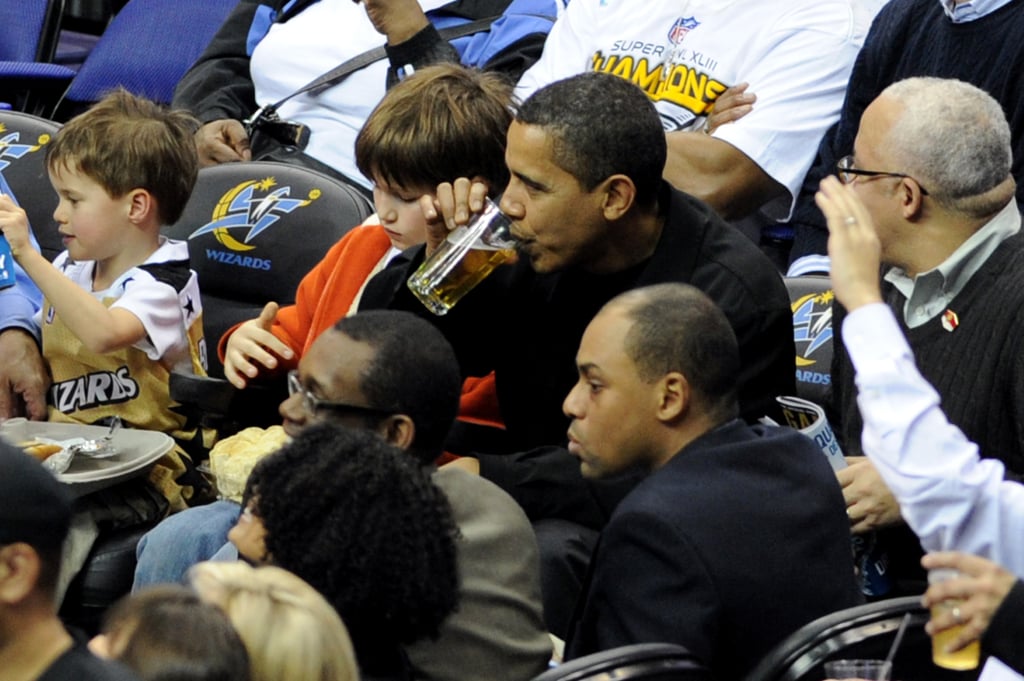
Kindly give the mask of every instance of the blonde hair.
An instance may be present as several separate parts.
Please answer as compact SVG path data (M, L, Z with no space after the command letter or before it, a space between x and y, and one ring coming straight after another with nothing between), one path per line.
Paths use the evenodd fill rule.
M253 567L242 562L206 562L194 566L188 573L190 583L203 600L214 603L227 613L249 652L252 681L358 681L359 675L355 655L347 629L333 607L312 587L294 574L274 566Z

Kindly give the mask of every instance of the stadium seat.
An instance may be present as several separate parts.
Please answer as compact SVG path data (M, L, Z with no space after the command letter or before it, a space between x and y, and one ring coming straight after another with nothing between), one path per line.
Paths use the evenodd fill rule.
M40 113L47 94L59 94L75 74L74 70L52 63L65 0L0 0L0 94L0 100L18 110Z
M977 678L979 671L956 672L936 667L931 661L931 640L923 628L930 615L920 604L920 596L910 596L875 602L838 611L809 623L783 640L747 675L745 681L819 681L824 678L824 662L837 659L885 659L904 617L909 616L908 626L893 661L892 678L902 681L970 681Z
M237 4L237 0L205 0L193 3L182 3L178 0L130 0L113 18L81 66L53 113L54 120L64 121L100 99L109 91L119 87L162 103L170 103L176 85L184 73L200 55L230 12Z
M0 61L25 61L50 62L54 55L61 16L64 8L64 0L0 0Z
M268 425L279 421L275 411L284 393L283 380L273 396L261 396L252 388L239 392L223 379L223 368L216 355L217 343L226 330L242 321L256 317L267 302L274 301L282 305L292 304L300 280L344 234L372 214L372 206L359 190L330 177L302 167L273 162L241 162L201 169L195 190L179 221L164 231L168 236L188 241L191 267L197 272L202 296L204 326L211 378L204 380L188 376L172 375L172 397L181 403L198 405L206 424L224 433L236 429L216 421L230 412L256 422L235 425ZM247 400L259 400L259 404L246 404Z
M103 615L112 604L130 592L136 563L136 547L142 536L156 525L152 522L139 525L101 533L91 550L82 569L70 584L60 610L60 616L63 621L90 636L100 633Z
M709 671L699 663L687 649L679 645L664 643L642 643L623 646L585 656L560 665L535 677L532 681L603 681L607 680L624 681L711 681L712 677Z
M58 130L60 126L52 121L27 114L13 111L0 111L0 193L10 194L26 212L42 253L51 260L64 249L52 216L58 202L58 196L51 186L46 168L44 147Z
M830 387L833 346L832 307L833 294L829 277L816 275L806 275L798 277L786 277L785 282L790 298L794 321L794 338L797 352L796 361L796 378L797 396L825 406Z

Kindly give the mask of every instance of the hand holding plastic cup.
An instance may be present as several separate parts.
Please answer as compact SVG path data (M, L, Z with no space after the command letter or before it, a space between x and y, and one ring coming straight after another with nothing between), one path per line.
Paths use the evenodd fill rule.
M977 668L980 661L980 642L976 640L965 647L954 652L946 652L946 646L956 639L962 630L965 623L960 623L954 626L934 634L932 640L932 654L934 664L947 669L958 670L968 670ZM928 571L928 584L936 584L963 576L958 570L950 568L939 568ZM931 615L933 619L943 613L949 612L953 613L955 619L959 620L959 608L962 602L954 599L948 599L931 607Z
M833 681L889 681L891 677L892 665L889 661L877 659L844 659L828 661L824 664L826 679Z
M515 260L517 243L510 233L511 220L501 212L493 201L485 199L484 210L472 218L468 224L451 231L443 244L428 257L408 280L407 285L420 301L435 315L444 315L468 292L500 265Z

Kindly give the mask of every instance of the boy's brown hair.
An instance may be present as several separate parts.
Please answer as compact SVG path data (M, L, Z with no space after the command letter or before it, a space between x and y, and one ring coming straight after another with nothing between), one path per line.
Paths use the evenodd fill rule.
M199 123L185 111L170 111L147 99L133 95L121 88L106 96L87 111L75 117L62 127L47 148L46 159L49 170L73 169L84 174L102 186L111 197L120 197L137 187L146 190L154 197L161 226L173 224L180 216L191 194L198 172L198 159L193 135Z
M493 190L499 191L507 185L509 174L504 158L507 131L512 119L512 86L498 74L479 71L453 64L444 64L421 69L392 88L372 112L356 138L355 153L357 166L366 177L404 188L431 188L459 177L482 176Z

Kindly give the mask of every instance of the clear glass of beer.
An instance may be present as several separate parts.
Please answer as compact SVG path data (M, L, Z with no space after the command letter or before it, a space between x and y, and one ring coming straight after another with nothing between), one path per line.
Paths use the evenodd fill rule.
M947 669L956 670L970 670L978 667L980 660L980 642L976 640L967 646L955 652L948 652L944 649L959 635L963 628L962 624L944 630L935 634L932 640L932 652L934 664ZM959 577L960 573L956 569L947 568L931 569L928 574L928 584L935 584ZM946 600L932 607L931 614L933 619L939 614L950 611L961 604L959 600Z
M420 301L435 315L444 315L469 291L501 264L516 261L516 242L510 232L511 220L501 212L493 201L486 199L484 210L473 217L467 225L459 227L449 233L445 242L427 258L408 280L407 285Z

